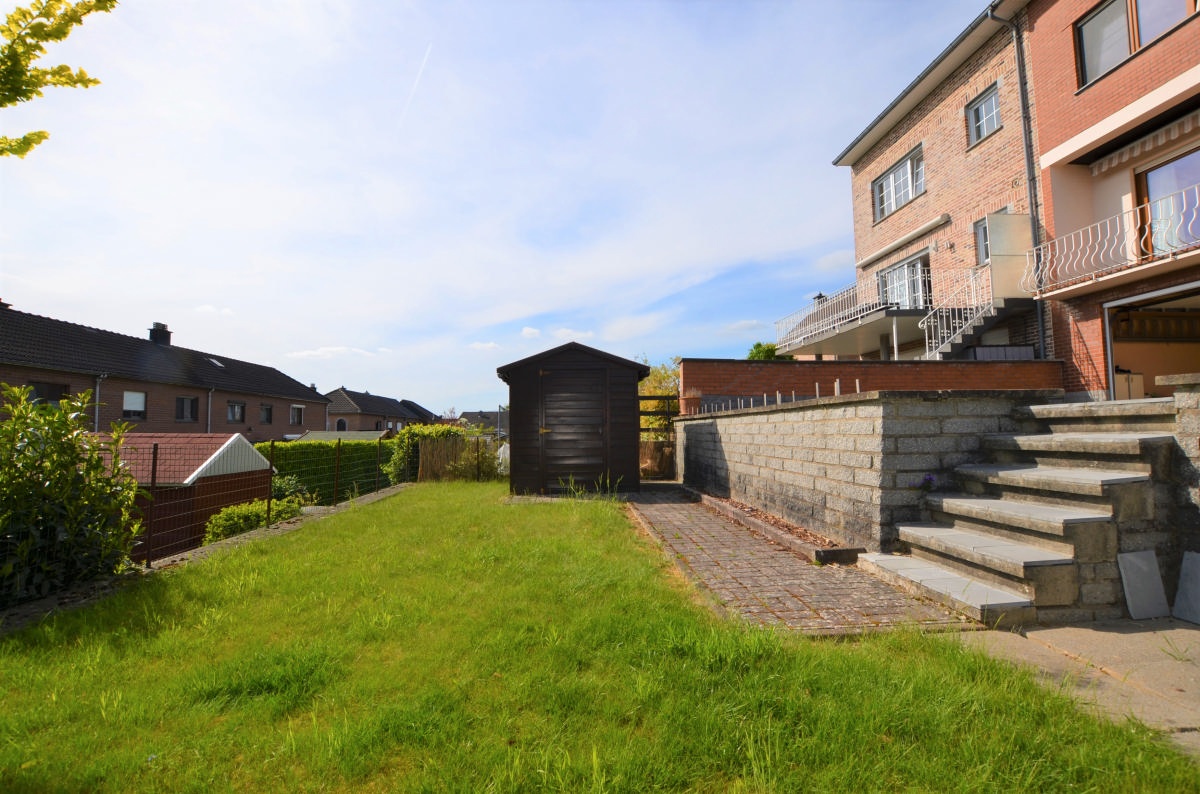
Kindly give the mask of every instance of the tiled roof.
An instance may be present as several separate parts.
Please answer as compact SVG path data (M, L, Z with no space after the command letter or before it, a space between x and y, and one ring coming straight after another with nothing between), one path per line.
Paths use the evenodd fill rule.
M134 475L139 484L147 487L152 481L160 485L174 485L189 484L201 477L271 468L269 463L241 434L165 433L127 433L124 438L121 450L122 462ZM157 445L157 462L154 454Z
M94 375L102 374L147 382L192 386L314 402L327 402L325 398L313 389L271 367L116 333L18 311L0 304L0 363Z
M343 387L324 395L330 400L329 413L334 414L352 413L376 416L392 416L419 422L431 422L434 418L433 414L410 400L402 400L349 390Z

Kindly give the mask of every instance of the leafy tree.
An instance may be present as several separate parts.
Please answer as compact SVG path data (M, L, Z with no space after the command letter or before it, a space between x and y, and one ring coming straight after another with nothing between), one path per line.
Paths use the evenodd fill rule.
M32 65L45 53L45 42L65 40L75 26L81 24L85 16L93 12L110 12L118 0L81 0L75 3L64 0L34 0L28 8L18 7L9 14L0 30L0 99L0 107L9 107L43 95L42 89L48 86L57 86L86 88L98 84L99 80L91 77L81 68L74 70L66 64L45 68ZM47 131L32 131L18 138L0 137L0 156L12 155L22 158L31 150L50 136Z
M784 356L779 356L776 351L776 347L774 343L770 343L756 342L750 350L747 356L747 360L782 360L789 357Z
M641 409L648 411L678 411L680 357L675 357L669 361L650 366L648 358L644 357L640 361L650 367L650 375L639 383L638 392L642 396L672 395L672 400L647 401L641 403ZM671 428L670 416L642 416L641 421L641 428L652 432L644 435L656 440L663 440L669 435Z
M132 473L121 461L121 446L127 425L116 424L105 438L87 432L89 391L63 400L57 404L33 402L30 388L0 384L0 458L4 463L0 468L0 607L47 595L79 581L121 571L129 562L129 555L141 527L136 504L138 485Z

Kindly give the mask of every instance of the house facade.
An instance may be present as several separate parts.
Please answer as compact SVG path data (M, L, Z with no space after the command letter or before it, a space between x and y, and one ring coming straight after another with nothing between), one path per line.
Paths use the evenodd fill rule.
M252 442L277 440L325 427L328 398L274 368L172 345L170 331L165 324L154 322L148 338L143 339L22 312L0 302L0 382L32 388L37 399L52 400L91 390L93 404L92 429L103 433L115 422L126 422L140 433L239 433Z
M818 294L808 306L777 323L777 350L782 354L840 359L893 359L1032 358L1039 351L1038 324L1032 299L1018 288L1027 250L1031 247L1040 214L1031 157L1035 151L1032 90L1027 75L1026 1L1004 0L980 16L836 158L835 164L851 168L856 263L852 283L829 296Z
M1067 393L1074 399L1094 400L1170 396L1174 387L1156 382L1159 377L1196 371L1200 356L1200 16L1194 1L1156 2L1149 0L1036 0L1028 5L1030 65L1037 96L1040 181L1045 202L1045 239L1030 251L1022 286L1050 307L1052 354L1066 362Z
M429 424L436 418L432 413L410 400L402 400L349 390L345 386L324 395L329 399L328 426L324 429L337 432L354 431L380 431L394 433L411 424Z

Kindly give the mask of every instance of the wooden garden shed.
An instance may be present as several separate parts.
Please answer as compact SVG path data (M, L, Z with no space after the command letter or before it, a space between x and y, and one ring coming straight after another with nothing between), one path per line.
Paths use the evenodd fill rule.
M622 358L573 342L497 368L497 375L509 385L511 429L510 442L510 490L514 493L557 493L571 489L637 491L640 487L639 458L639 417L638 384L651 371L647 365Z

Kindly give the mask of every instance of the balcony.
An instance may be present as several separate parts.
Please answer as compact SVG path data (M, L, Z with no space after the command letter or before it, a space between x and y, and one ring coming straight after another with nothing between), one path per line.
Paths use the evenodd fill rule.
M1052 295L1060 298L1145 277L1148 271L1165 272L1187 265L1181 258L1200 249L1200 184L1185 189L1119 214L1050 241L1029 251L1020 286L1027 293L1040 297Z

